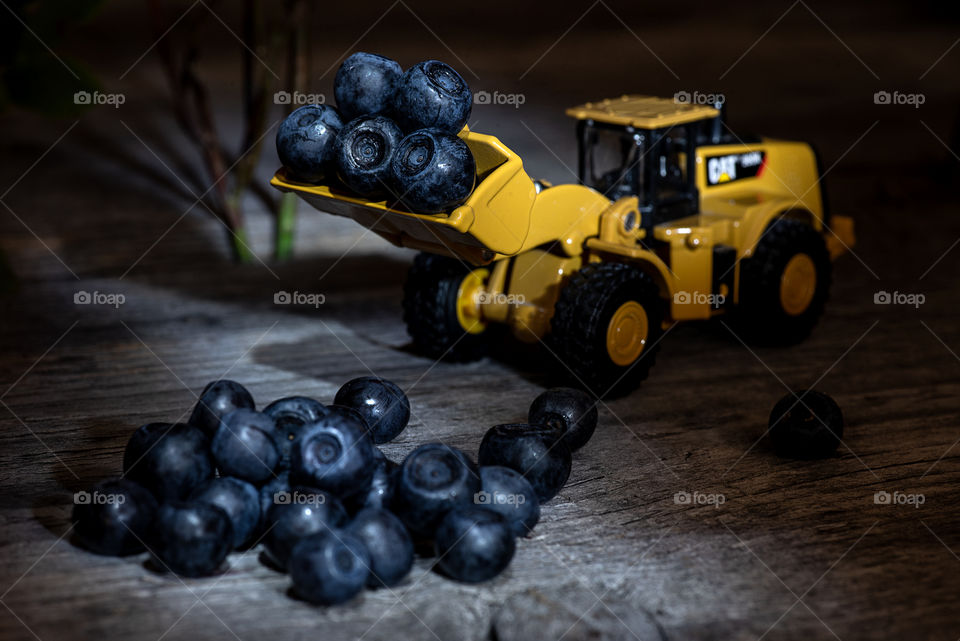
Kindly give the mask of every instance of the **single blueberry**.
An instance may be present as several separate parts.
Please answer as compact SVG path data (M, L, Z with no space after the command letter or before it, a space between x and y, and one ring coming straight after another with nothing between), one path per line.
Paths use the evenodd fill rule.
M241 548L250 544L257 533L261 517L260 512L260 496L256 487L241 479L230 477L222 477L209 480L194 491L190 498L191 502L207 503L219 507L224 510L230 520L234 536L232 544L233 548Z
M290 493L289 471L283 471L278 473L272 478L259 488L261 524L267 524L267 517L270 507L277 501L278 495L282 496L286 493Z
M368 587L394 586L409 573L414 561L414 545L406 528L397 516L384 509L365 509L358 513L347 527L346 532L355 536L364 543L370 555L370 575L368 579Z
M435 550L438 558L437 565L446 576L455 580L468 583L476 583L488 580L500 574L509 564L515 552L515 539L506 520L498 513L475 506L453 508L444 518L437 529L435 537Z
M365 492L369 486L374 470L374 446L364 424L359 421L339 412L333 412L306 428L294 442L291 457L291 481L328 491L345 498Z
M439 443L429 443L419 447L409 454L401 465L394 496L394 510L413 534L426 539L432 538L438 523L449 510L459 505L469 505L480 488L481 484L478 469L465 453L456 448Z
M478 456L480 466L499 465L508 467L520 473L529 481L541 503L547 501L556 495L568 479L572 465L571 453L560 429L542 425L518 424L496 425L488 430L481 443Z
M332 175L335 166L334 157L337 137L343 125L342 118L333 106L318 104L308 104L290 113L279 127L276 138L277 153L282 163L291 173L291 178L310 183L317 183Z
M435 127L451 134L457 134L467 122L472 110L473 96L466 82L451 66L436 60L428 60L414 65L403 74L397 83L394 98L394 115L401 128L407 133L424 128Z
M394 155L391 165L391 177L393 188L404 205L415 213L432 214L444 212L464 202L472 191L475 183L476 165L471 151L458 136L435 129L421 129L410 134L401 141Z
M124 455L124 476L150 490L159 501L184 499L197 487L214 475L214 464L208 439L200 429L188 424L169 424L154 423L141 426L129 440Z
M338 139L336 153L337 172L341 181L356 193L368 199L374 200L387 197L391 189L391 162L395 151L403 137L401 130L393 121L384 116L361 116L344 126Z
M596 404L585 391L571 388L554 388L541 393L531 404L528 417L529 423L547 425L561 429L571 452L579 449L589 441L597 426L598 414Z
M363 542L348 533L330 531L307 537L297 543L292 552L289 563L289 571L295 592L304 600L323 605L333 605L346 602L361 592L369 576L370 556Z
M97 483L91 490L75 493L72 519L75 523L73 533L77 542L85 548L98 554L116 556L121 556L142 552L144 548L144 542L150 533L157 507L157 503L150 491L128 479L110 479Z
M840 407L830 396L814 390L803 390L796 393L789 393L779 400L774 407L769 418L769 434L778 456L799 459L815 459L828 457L836 451L843 436L844 420Z
M222 417L236 409L255 409L255 403L249 392L241 385L231 380L224 379L211 382L203 390L188 422L203 431L211 439L219 427Z
M207 503L175 501L161 505L157 514L157 522L150 546L157 565L182 576L195 577L213 574L223 563L231 549L234 537L229 516L222 508Z
M270 480L280 461L280 450L274 437L275 424L272 418L262 413L246 409L238 409L225 416L212 441L211 449L221 475L236 477L258 485Z
M350 504L354 511L359 511L366 508L377 508L390 509L393 499L397 479L400 466L386 457L379 448L374 448L374 469L369 486L365 492L352 497Z
M540 516L540 504L533 487L518 471L502 466L480 466L481 490L475 497L474 504L500 513L508 521L514 536L525 536L532 531Z
M390 109L396 85L403 73L402 67L395 61L379 55L362 52L357 52L348 57L339 68L334 79L334 92L338 108L345 119L350 120L363 115L375 115L385 113Z
M335 404L354 408L362 415L374 443L381 444L392 440L404 430L408 423L410 415L410 403L405 393L395 384L387 380L374 377L361 377L349 381L340 388L335 397Z
M346 512L340 500L331 494L323 491L297 485L287 492L280 492L276 497L276 502L270 507L267 517L267 532L264 538L264 546L268 557L279 569L286 570L291 551L298 541L310 535L336 528L346 521Z
M308 397L300 396L290 396L275 401L264 408L263 413L274 419L275 425L275 437L281 453L281 459L279 465L279 470L288 470L290 466L290 456L293 442L297 437L304 427L317 421L328 413L327 408L318 401Z

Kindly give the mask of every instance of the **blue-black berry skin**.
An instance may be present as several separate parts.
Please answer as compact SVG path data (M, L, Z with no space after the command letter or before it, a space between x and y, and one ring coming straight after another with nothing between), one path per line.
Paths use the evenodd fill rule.
M211 504L199 502L172 502L161 505L158 511L156 526L150 546L158 567L171 571L181 576L192 577L207 576L217 571L232 548L234 537L229 517L223 509Z
M437 565L441 572L450 578L464 583L478 583L494 578L508 566L515 552L515 540L508 523L499 513L475 506L453 508L442 520L435 534L435 551L438 558Z
M236 409L255 409L254 399L242 385L232 380L224 379L210 382L203 390L188 422L201 430L211 439L219 426L222 417Z
M340 388L335 397L335 404L355 408L362 416L374 443L381 444L393 440L406 428L410 417L410 404L407 396L396 384L384 379L373 377L361 377L349 381Z
M200 429L187 424L175 424L171 425L155 423L145 425L138 429L129 441L124 456L124 476L150 490L158 501L185 499L195 489L214 475L214 462L210 452L209 440Z
M290 467L290 456L293 442L306 426L316 422L328 413L327 408L317 400L303 396L292 396L276 400L263 409L263 413L274 419L276 441L280 449L281 457L278 469L287 471Z
M324 418L305 429L294 442L291 455L291 482L325 490L344 498L360 494L367 490L374 471L374 446L364 424L342 413L332 412Z
M372 200L384 199L391 194L391 163L393 156L403 137L402 131L392 120L384 116L361 116L347 123L341 131L336 150L336 163L338 176L344 184L359 195Z
M400 582L409 572L412 567L414 559L414 545L408 531L400 519L391 512L384 509L364 509L356 515L352 521L345 529L364 543L370 555L370 575L368 582L368 587L393 586Z
M476 162L468 146L457 136L435 128L417 130L405 137L398 146L391 164L391 178L395 192L404 206L415 213L432 214L445 212L464 202L473 190L476 178Z
M423 539L431 539L438 524L445 514L454 507L469 505L480 488L479 470L466 454L456 448L439 443L429 443L419 447L409 454L401 465L395 490L393 506L395 512L413 534Z
M275 438L275 421L266 414L247 409L240 409L227 414L223 419L212 441L211 450L221 475L236 477L258 485L268 481L279 464L281 459L280 449Z
M261 518L260 495L257 488L244 480L230 477L220 477L209 480L192 493L190 502L202 502L220 507L228 515L233 531L232 548L239 549L251 544L257 533Z
M365 115L377 115L387 113L391 108L396 85L403 73L401 66L395 61L380 55L363 52L357 52L347 58L338 70L334 80L334 91L337 105L344 119L349 120Z
M278 493L281 497L285 493L289 493L291 489L289 477L289 471L280 471L273 477L259 488L260 510L261 523L266 524L268 511L276 501Z
M346 602L361 592L369 578L370 556L363 542L345 531L330 531L313 535L300 540L294 548L289 561L289 571L296 594L307 601L322 605L334 605Z
M458 133L468 121L472 110L473 96L465 80L451 66L436 60L428 60L419 63L407 70L397 83L394 99L394 116L401 128L407 133L420 129L433 127L454 135Z
M508 467L520 473L529 481L541 503L548 501L556 495L567 481L572 467L571 452L565 441L561 430L548 426L524 424L504 424L492 427L485 435L479 449L478 459L481 466L498 465Z
M385 456L379 448L374 449L374 471L366 491L353 497L350 502L354 511L359 511L368 508L376 508L391 509L400 466Z
M539 500L533 487L518 471L502 466L480 466L481 490L475 497L474 503L479 506L500 513L508 523L514 536L527 536L533 529L539 520L540 514Z
M73 536L77 543L94 553L112 556L122 556L143 552L144 542L150 534L158 505L152 494L146 489L128 479L109 479L98 483L88 491L76 494L72 517L74 522Z
M835 453L843 436L844 420L840 407L830 396L814 390L803 390L796 393L789 393L779 400L772 410L769 420L769 433L777 455L782 457L809 460L829 457Z
M346 512L340 500L331 494L323 491L296 485L268 509L267 520L268 530L263 540L268 557L280 570L286 570L291 551L300 540L311 535L338 528L346 522Z
M541 393L531 404L528 419L529 423L547 425L561 429L564 433L564 438L571 451L575 451L584 446L592 436L597 426L598 414L596 403L582 390L570 388L554 388Z
M276 138L276 149L281 162L289 171L293 179L309 183L319 183L335 174L335 164L334 157L337 139L343 126L343 120L335 108L328 105L311 104L299 108L289 114L279 127Z

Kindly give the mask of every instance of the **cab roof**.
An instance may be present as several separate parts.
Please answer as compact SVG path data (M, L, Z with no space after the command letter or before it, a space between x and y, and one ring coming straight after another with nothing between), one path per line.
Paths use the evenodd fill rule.
M607 99L597 102L590 102L567 109L566 114L579 120L591 120L615 125L630 126L642 129L655 129L693 122L718 116L720 112L711 106L679 101L677 98L664 98L641 95L624 95L618 98Z

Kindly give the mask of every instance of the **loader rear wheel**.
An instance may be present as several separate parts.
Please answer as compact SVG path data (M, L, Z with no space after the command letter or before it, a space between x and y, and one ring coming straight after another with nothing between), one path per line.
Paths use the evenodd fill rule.
M482 357L486 351L485 323L471 312L470 300L474 295L478 286L482 287L486 269L473 269L457 259L425 253L419 253L410 269L404 289L403 316L415 348L419 353L432 358L460 362L475 360Z
M664 307L656 285L650 276L631 265L616 263L588 264L574 274L560 293L551 323L550 343L554 352L570 372L572 381L598 397L619 395L633 390L648 374L655 361L661 335Z
M772 222L758 242L753 255L741 262L738 312L739 326L745 333L744 338L760 344L794 344L807 337L822 315L829 292L832 275L832 266L823 236L805 222L784 218Z

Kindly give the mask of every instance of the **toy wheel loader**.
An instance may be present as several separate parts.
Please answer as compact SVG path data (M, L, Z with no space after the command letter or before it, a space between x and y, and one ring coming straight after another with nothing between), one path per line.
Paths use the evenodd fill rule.
M677 322L734 314L742 338L789 344L805 338L822 314L831 282L831 261L854 243L852 219L827 212L816 155L808 144L763 138L740 141L724 135L720 108L635 95L585 104L566 110L577 122L579 184L554 185L529 178L519 157L494 137L464 129L460 135L472 151L477 165L477 186L465 203L446 213L434 215L411 214L396 203L367 201L335 186L296 183L281 168L271 182L277 189L295 192L317 209L356 220L397 246L419 249L404 289L403 316L416 348L428 357L467 361L483 355L490 326L504 323L520 341L544 341L570 371L572 379L599 397L630 391L649 374L664 330Z

